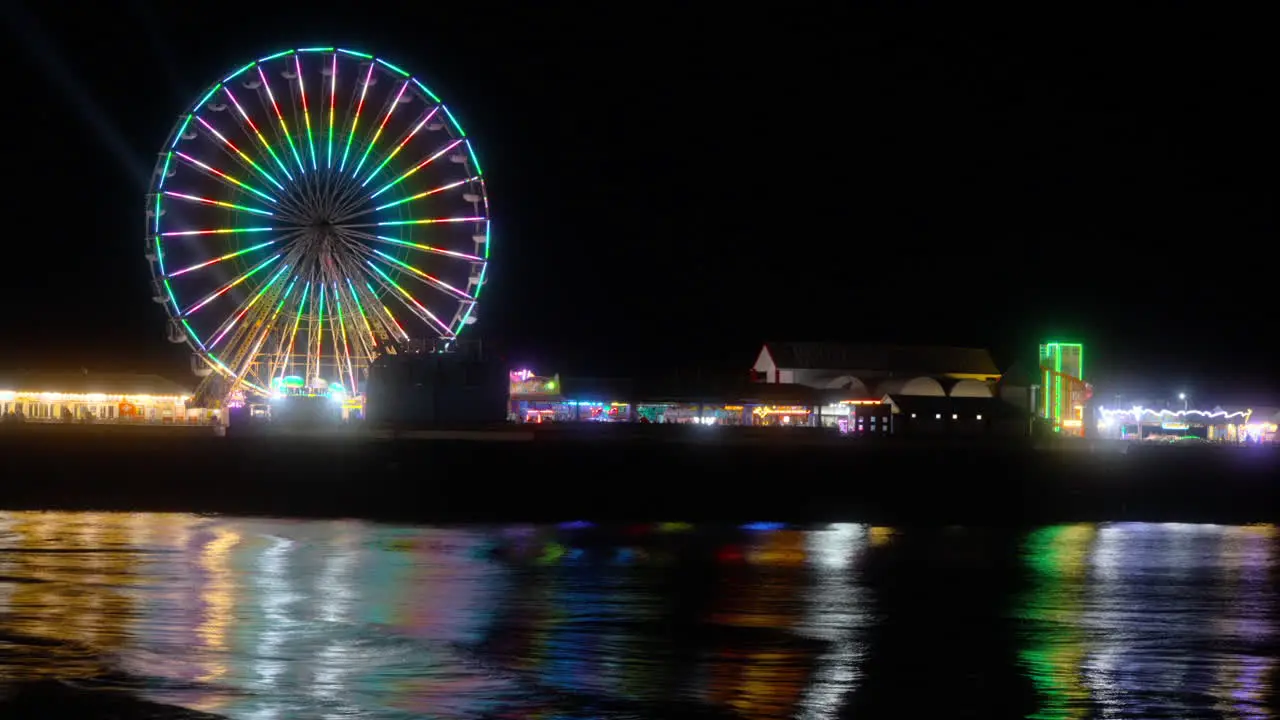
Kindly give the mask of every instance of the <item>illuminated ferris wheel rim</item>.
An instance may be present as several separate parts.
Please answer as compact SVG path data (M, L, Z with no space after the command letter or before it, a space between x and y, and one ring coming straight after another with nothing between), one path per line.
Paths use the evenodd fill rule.
M414 317L440 340L452 341L473 321L488 267L491 226L483 173L470 139L450 110L424 83L393 63L368 53L338 47L307 47L281 51L244 64L210 86L176 122L159 157L147 201L147 255L153 278L156 300L170 317L170 340L185 342L211 370L232 381L231 392L241 386L270 396L282 385L297 386L295 342L305 317L307 330L303 378L309 387L315 334L315 370L324 366L326 319L333 346L329 362L338 377L350 377L349 391L357 393L357 373L386 348L422 335L406 331L384 299L399 301L401 317ZM254 237L255 241L230 252L217 251L186 267L165 266L174 241L210 236ZM253 216L256 224L176 229L164 219L170 208L187 204ZM255 260L247 270L193 304L177 287L181 279L240 258ZM450 225L471 226L471 252L389 236L391 231ZM451 216L387 219L389 211L403 212L404 206L459 190L474 212ZM191 316L242 284L254 291L216 330L197 331ZM451 283L404 260L409 251L428 255L434 260L469 265L464 281ZM211 197L187 193L167 182L181 169L215 180L224 195ZM408 276L453 301L453 318L447 322L431 310L442 300L423 301L399 282ZM463 176L413 194L407 181L428 176L431 164L464 167ZM417 99L421 108L399 136L384 132L397 109ZM258 355L274 332L280 331L276 360L264 376ZM223 153L218 158L197 157L181 144L202 137ZM449 138L424 155L416 140L443 129ZM338 116L339 80L350 80L352 64L357 68L355 85L345 87L347 110ZM287 347L277 318L286 305L295 318ZM374 107L371 89L386 78L397 91L383 94L384 107ZM260 309L240 325L260 298L277 304L274 316ZM236 361L216 346L231 333ZM253 95L263 101L260 109L248 110ZM256 319L255 332L244 330ZM232 139L232 125L242 133Z

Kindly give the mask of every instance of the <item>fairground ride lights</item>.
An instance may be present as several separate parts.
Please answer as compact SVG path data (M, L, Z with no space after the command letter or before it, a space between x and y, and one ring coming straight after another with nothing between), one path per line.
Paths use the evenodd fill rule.
M19 397L38 399L45 402L96 402L119 401L132 403L171 402L185 402L191 398L185 395L147 395L87 393L33 392L25 391L0 391L0 401L12 401Z
M1157 410L1138 407L1128 409L1114 409L1100 408L1099 412L1105 418L1112 418L1118 416L1125 415L1136 419L1148 415L1154 418L1174 417L1185 418L1193 416L1209 419L1223 419L1244 418L1246 423L1253 409L1232 412L1220 411L1184 410L1179 411L1169 410Z

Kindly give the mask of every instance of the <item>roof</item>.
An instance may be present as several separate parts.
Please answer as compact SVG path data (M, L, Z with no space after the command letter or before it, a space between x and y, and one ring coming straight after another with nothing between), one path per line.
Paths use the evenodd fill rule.
M988 351L984 349L931 346L907 346L798 342L772 342L765 345L777 368L790 369L825 370L852 370L930 374L963 374L1000 375L999 371Z
M51 373L31 372L0 377L0 389L27 392L51 392L73 394L140 395L171 396L192 396L192 390L161 376L148 374L102 373Z
M936 413L970 413L987 414L992 418L1010 416L1021 412L997 398L949 397L893 395L886 396L899 412Z

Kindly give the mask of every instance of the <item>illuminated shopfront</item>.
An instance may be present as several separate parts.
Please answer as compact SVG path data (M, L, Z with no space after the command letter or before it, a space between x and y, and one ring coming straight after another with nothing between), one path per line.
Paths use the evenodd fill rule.
M29 422L42 423L73 422L186 424L211 422L213 414L186 406L192 397L189 390L157 376L77 374L64 376L50 375L24 377L0 381L0 418L7 422Z

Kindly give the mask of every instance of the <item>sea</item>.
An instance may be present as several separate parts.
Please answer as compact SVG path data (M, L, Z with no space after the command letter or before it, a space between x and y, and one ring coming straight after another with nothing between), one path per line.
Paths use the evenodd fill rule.
M712 525L671 522L600 526L587 517L540 525L407 526L352 520L301 520L154 513L0 512L0 717L58 717L69 706L81 717L304 719L533 718L552 720L723 718L1273 718L1277 713L1280 530L1272 525L1097 523L1014 528L876 526L856 522L793 526L762 517Z

